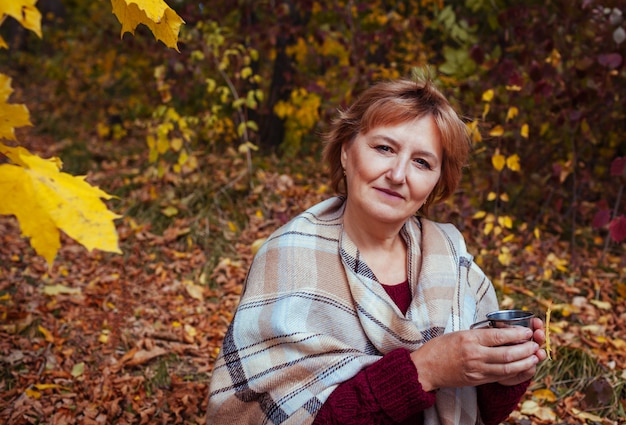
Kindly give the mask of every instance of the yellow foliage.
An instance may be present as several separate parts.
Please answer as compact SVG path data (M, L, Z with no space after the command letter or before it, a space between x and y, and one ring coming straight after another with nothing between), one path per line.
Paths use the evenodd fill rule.
M510 229L512 229L513 225L513 222L510 216L499 216L497 220L499 224L503 227Z
M555 402L557 399L556 395L550 390L546 388L547 389L539 389L532 392L533 397L540 400L544 400L550 402Z
M561 58L562 58L560 53L557 49L553 49L548 57L545 61L550 64L554 67L556 68L561 62Z
M484 105L484 109L482 114L482 118L484 121L486 117L490 110L490 105L491 104L487 103Z
M503 266L507 266L511 263L512 256L508 247L505 246L501 248L501 252L498 255L498 260Z
M347 49L341 43L334 39L330 37L326 37L320 49L319 50L322 55L327 56L333 56L338 58L340 66L349 66L349 53Z
M30 238L31 246L51 265L60 246L59 229L91 251L96 248L105 251L120 253L117 235L113 220L119 216L109 211L101 199L111 199L110 195L86 182L83 177L76 177L60 171L61 165L57 158L43 159L20 147L8 147L0 142L0 152L9 158L13 163L0 165L0 198L4 200L0 204L0 214L17 216L23 235Z
M0 24L6 14L18 21L23 27L36 33L40 38L42 37L41 26L41 14L34 4L38 1L36 0L0 0ZM0 36L0 44L6 48L6 44Z
M504 134L504 130L502 126L500 125L496 125L491 131L490 129L489 135L494 137L498 137L503 135Z
M497 151L492 157L492 164L497 171L501 171L504 167L506 163L506 160L504 156Z
M308 45L302 37L299 37L294 45L290 45L290 46L286 48L286 54L295 56L295 59L298 64L304 64L306 60L308 53Z
M299 148L302 138L316 125L319 120L319 109L321 104L321 100L320 96L314 93L309 93L305 88L299 88L292 91L289 102L280 101L274 106L274 111L278 117L286 120L286 127L287 133L285 137L284 146L288 152L294 152Z
M521 168L520 167L520 158L517 154L513 154L506 159L506 163L507 167L513 171L519 172Z
M520 131L520 135L524 138L528 139L529 135L529 127L527 123L523 124Z
M479 121L475 120L467 124L468 130L471 136L472 142L476 143L482 141L482 137L480 132L478 128L478 122Z
M145 24L152 32L157 40L162 41L165 45L178 51L177 43L180 26L184 23L183 19L162 0L111 0L114 13L122 25L121 36L126 32L133 34L138 24Z
M485 217L486 216L486 212L484 211L479 211L475 213L472 218L475 219L480 219Z
M11 78L3 74L0 74L0 140L2 139L15 140L14 128L17 127L28 126L32 125L30 121L29 112L25 105L21 104L8 104L7 101L13 91L11 87Z
M485 91L482 96L482 100L486 102L490 102L493 98L494 97L494 93L493 89L488 89L490 90Z
M513 106L508 109L506 119L507 122L514 118L518 115L519 111L517 107L516 107Z

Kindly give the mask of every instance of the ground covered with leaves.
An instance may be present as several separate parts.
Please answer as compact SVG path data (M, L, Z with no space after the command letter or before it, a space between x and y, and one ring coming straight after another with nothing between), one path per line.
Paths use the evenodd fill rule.
M116 154L115 146L99 143L89 147L98 160L87 180L120 197L110 207L124 215L117 223L123 255L90 253L67 237L51 270L20 235L18 224L12 217L0 217L0 423L14 424L204 423L208 382L223 337L236 305L255 248L269 233L303 209L331 195L314 160L293 161L286 165L271 157L256 161L252 172L236 152L204 157L199 171L190 176L160 175L148 166L141 148L135 156ZM557 234L544 233L534 238L519 231L518 248L509 250L506 268L498 258L503 252L497 241L476 223L473 209L460 198L435 212L440 219L454 221L464 232L482 267L492 276L504 308L528 308L544 319L550 307L552 359L541 365L537 378L508 424L623 423L626 404L626 266L621 246L603 253L602 243L592 243L577 252L577 262L571 261L571 245ZM44 154L55 154L46 143L31 148Z

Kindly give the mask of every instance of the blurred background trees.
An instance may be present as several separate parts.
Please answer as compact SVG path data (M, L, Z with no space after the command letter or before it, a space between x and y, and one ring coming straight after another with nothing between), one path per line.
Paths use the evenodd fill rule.
M174 1L170 4L185 21L179 43L180 53L156 46L145 28L119 38L119 26L106 2L43 0L37 3L44 16L42 40L15 25L5 24L0 29L11 48L0 53L0 69L13 78L17 98L29 106L37 132L58 141L67 169L80 174L94 169L104 158L107 144L122 144L131 138L145 140L151 169L161 178L171 172L190 182L199 170L198 156L212 153L241 159L237 184L253 186L254 167L263 168L263 158L269 154L284 160L308 157L319 159L321 132L337 111L368 85L382 79L409 76L414 68L430 67L435 70L439 85L453 100L474 132L475 152L459 196L481 213L475 218L487 233L507 231L507 227L555 232L583 247L624 238L623 200L626 112L624 98L626 91L624 6L618 0L548 0L520 2L504 0L307 1ZM143 154L133 144L128 144L128 156Z

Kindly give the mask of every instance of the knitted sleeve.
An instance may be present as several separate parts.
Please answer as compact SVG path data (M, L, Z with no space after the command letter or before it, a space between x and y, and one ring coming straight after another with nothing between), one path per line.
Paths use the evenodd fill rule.
M380 360L362 370L350 380L346 381L337 387L326 401L316 416L314 425L340 424L347 425L361 425L374 423L383 424L402 423L410 418L412 424L422 423L421 412L434 404L436 397L434 392L424 392L418 380L418 373L410 357L410 352L405 349L397 349L387 354Z
M504 421L517 406L529 385L530 381L525 382L514 386L506 386L496 383L485 384L477 387L478 406L480 411L481 417L485 425L496 425Z

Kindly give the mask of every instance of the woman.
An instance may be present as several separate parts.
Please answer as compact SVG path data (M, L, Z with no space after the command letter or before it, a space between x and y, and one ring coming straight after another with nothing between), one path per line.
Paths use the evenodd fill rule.
M340 195L312 207L275 232L257 254L250 269L241 302L228 331L211 380L207 418L208 424L452 424L499 423L513 410L524 393L539 361L545 359L543 324L535 318L534 332L527 328L469 330L471 324L498 308L494 288L466 250L462 236L453 225L439 224L415 215L454 193L470 148L467 129L441 93L428 81L399 80L374 85L334 122L328 135L324 155L330 166L333 186Z

